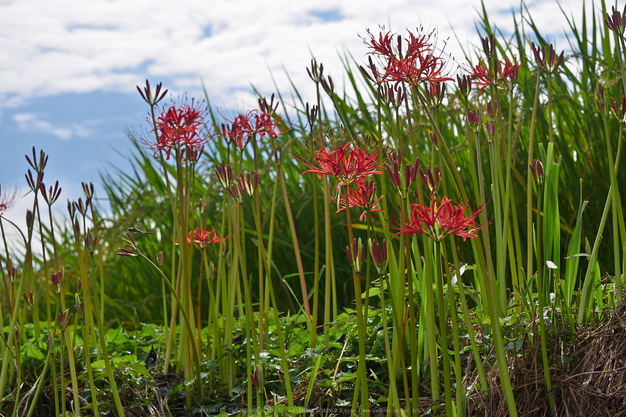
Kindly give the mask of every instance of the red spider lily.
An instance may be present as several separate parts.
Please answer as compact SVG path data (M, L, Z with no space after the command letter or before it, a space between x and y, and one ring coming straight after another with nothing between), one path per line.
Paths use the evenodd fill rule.
M436 32L425 33L421 30L416 33L408 31L408 37L404 38L407 45L406 52L403 54L402 39L401 35L397 37L397 47L393 47L393 40L395 36L388 32L379 34L378 40L369 32L369 39L364 39L366 46L371 50L370 54L376 54L384 60L384 71L378 78L377 83L390 82L400 83L405 82L415 86L423 82L438 82L449 81L453 79L442 75L446 62L439 56L435 54L435 43L432 39Z
M347 186L353 182L369 175L382 175L380 169L382 165L378 158L378 153L374 152L369 155L362 149L350 142L334 150L329 152L326 148L322 148L314 152L313 162L309 162L298 156L295 157L308 168L303 174L312 173L317 174L319 179L324 175L332 176L337 178L339 182L337 188L342 185Z
M208 225L203 228L199 227L194 230L189 232L187 239L187 243L191 244L192 240L195 243L199 244L201 248L203 248L212 243L220 243L224 240L218 235L217 235L214 227L212 227L210 231L206 229Z
M438 242L442 240L449 235L455 235L463 238L464 242L468 238L477 238L476 232L487 225L479 226L475 220L485 207L480 205L476 210L465 217L465 213L468 207L461 204L453 206L450 199L443 197L438 207L435 199L431 200L431 206L423 206L419 204L412 204L409 221L399 225L395 228L400 231L394 235L394 237L400 234L408 234L425 233L434 240Z
M446 81L452 81L452 78L442 75L442 73L445 68L445 62L442 58L429 53L430 54L421 54L413 57L398 59L394 57L390 59L384 73L383 78L384 81L394 82L397 84L405 82L415 86L423 82L438 83Z
M389 32L384 33L380 32L377 41L372 33L368 30L369 39L362 38L367 47L371 49L370 54L375 54L380 55L385 57L389 57L394 56L396 52L392 44L394 35Z
M17 200L18 196L18 189L14 188L11 190L5 190L3 194L0 186L0 216L4 215L5 212L13 208L14 205Z
M486 62L481 59L471 73L477 79L476 84L480 87L479 92L482 92L487 87L491 85L498 87L500 87L500 81L509 82L513 82L517 80L518 70L521 65L511 61L506 57L504 62L498 61L496 63L496 69L495 74L491 73Z
M408 37L403 39L408 43L406 53L403 53L402 38L400 35L392 34L391 32L379 33L378 41L368 29L369 40L362 38L367 47L372 51L368 53L378 55L387 59L398 58L396 59L409 58L413 58L424 53L432 52L433 48L433 43L431 39L436 32L424 33L423 29L418 29L419 33L415 34L407 29ZM393 39L397 37L397 45L393 47Z
M276 139L278 135L284 133L278 126L273 116L273 110L267 111L261 111L254 109L244 114L240 114L231 121L227 119L231 126L222 125L222 135L240 148L244 148L251 139L256 136L259 140L266 136Z
M346 199L342 197L338 200L331 198L334 202L337 202L339 208L337 212L344 210L348 207L352 208L357 207L363 208L365 211L359 216L359 221L363 221L364 217L369 213L379 212L384 213L384 210L378 209L375 208L384 196L381 196L376 199L375 192L376 186L374 181L361 181L357 180L353 182L356 184L356 188L351 191L351 187L347 187L347 192L348 204L346 204Z
M155 151L155 158L161 152L165 153L166 160L170 158L172 150L186 149L186 155L196 155L198 151L201 151L208 140L209 135L205 133L201 133L201 130L204 126L204 121L207 111L204 101L196 101L192 100L191 104L185 104L179 105L173 104L166 108L161 113L156 119L155 125L157 136L156 140L143 138L138 141L146 147Z

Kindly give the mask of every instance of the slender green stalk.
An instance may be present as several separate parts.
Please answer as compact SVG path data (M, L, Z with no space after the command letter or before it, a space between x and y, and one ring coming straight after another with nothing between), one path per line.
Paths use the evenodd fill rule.
M358 372L361 385L361 415L367 417L370 415L369 402L369 396L367 380L367 370L365 352L365 342L367 337L364 319L362 300L361 296L362 294L360 278L358 271L353 267L353 280L355 295L357 318L358 331L359 357ZM356 246L355 244L352 227L351 211L349 205L349 195L347 185L345 188L346 215L350 247Z
M546 330L544 318L544 308L545 304L544 295L544 276L543 261L541 258L542 251L541 247L542 237L538 234L541 229L542 187L539 185L537 195L537 248L536 252L538 269L537 276L538 311L539 329L544 377L549 398L550 409L555 413L555 407L551 381L549 364L547 351L546 334Z
M444 394L446 409L446 416L453 416L453 411L451 393L450 368L449 360L448 339L448 321L445 312L444 299L443 276L442 268L441 264L443 261L441 254L441 242L435 242L435 255L437 283L436 291L437 293L438 307L440 338L441 350L443 366Z
M303 300L303 304L306 315L310 318L311 316L308 299L308 294L300 252L294 221L290 206L289 200L282 171L281 163L279 160L278 165L278 170L277 175L281 185L282 193L289 225L297 264L301 287ZM314 332L314 329L310 330Z
M527 233L526 231L527 241L527 259L526 276L528 280L533 274L533 262L534 258L533 253L533 227L532 204L533 180L532 171L528 168L527 172L526 185L526 195L527 193L526 205ZM533 165L533 154L535 126L536 117L538 105L540 81L540 71L537 69L537 74L534 101L531 118L528 143L528 157L527 162L529 168ZM524 283L523 288L527 287L528 283Z

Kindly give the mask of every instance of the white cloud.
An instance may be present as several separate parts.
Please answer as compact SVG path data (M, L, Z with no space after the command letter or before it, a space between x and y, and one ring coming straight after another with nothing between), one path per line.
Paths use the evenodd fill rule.
M88 126L89 122L77 123L54 124L42 118L42 116L31 113L18 113L13 116L14 121L17 123L19 129L25 132L32 133L41 133L50 134L64 140L69 140L73 138L88 138L92 136L94 132Z
M480 43L474 28L480 8L480 1L448 0L428 3L408 0L372 1L348 1L326 0L311 2L284 0L261 2L256 0L178 1L153 0L147 1L121 1L19 0L0 5L0 80L0 96L28 97L63 93L102 90L130 91L147 76L155 83L162 79L170 80L169 90L198 90L202 78L215 104L231 105L236 99L250 101L254 97L240 91L248 89L251 83L268 93L276 90L268 70L274 72L280 91L289 91L289 82L283 71L283 66L298 87L307 96L314 91L304 68L310 63L311 51L335 78L341 78L343 70L338 54L347 49L357 60L361 60L366 51L357 35L383 24L398 32L421 25L439 28L441 39L451 38L447 50L462 62L461 49L455 38L455 32L465 48ZM563 33L566 21L555 0L528 1L529 11L545 35L551 39ZM489 17L506 32L514 31L511 8L519 8L519 0L484 0ZM582 9L580 0L562 0L559 4L579 22ZM342 21L325 22L311 13L329 11L342 17ZM70 129L58 132L58 136L79 134Z

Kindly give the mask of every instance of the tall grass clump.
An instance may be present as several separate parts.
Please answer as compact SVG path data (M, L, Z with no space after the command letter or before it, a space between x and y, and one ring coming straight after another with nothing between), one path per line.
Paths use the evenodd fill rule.
M129 133L135 147L132 172L115 172L102 178L111 213L104 217L92 184L83 184L84 197L68 204L67 222L55 222L52 209L62 193L58 181L52 188L44 183L46 153L28 155L27 185L33 200L19 244L6 242L6 227L17 227L6 215L17 199L18 189L0 189L0 226L5 251L0 256L3 283L0 349L0 413L34 415L39 407L55 415L112 413L127 414L307 413L344 407L351 415L377 413L411 415L522 415L531 409L542 415L566 415L574 410L608 416L623 396L593 386L594 362L575 346L594 338L587 335L615 325L622 304L626 238L620 190L626 179L619 167L626 110L624 67L626 12L607 11L603 1L601 14L584 9L581 24L570 21L569 50L561 52L542 36L524 6L514 16L516 32L505 38L483 12L476 44L458 69L446 54L435 30L365 31L361 37L367 51L357 59L346 53L339 72L348 84L339 87L323 64L314 59L306 69L316 93L308 103L294 87L291 103L280 94L259 98L254 107L238 113L212 107L208 99L169 99L161 84L137 88L148 109L145 126ZM568 394L588 386L595 387L584 400ZM16 245L24 249L21 257L9 253ZM616 353L607 364L618 364Z

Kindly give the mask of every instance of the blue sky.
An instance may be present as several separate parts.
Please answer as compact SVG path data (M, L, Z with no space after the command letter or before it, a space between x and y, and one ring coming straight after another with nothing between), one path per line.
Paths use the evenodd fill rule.
M446 50L460 63L464 62L457 36L466 48L479 43L475 28L480 1L448 0L433 2L421 0L347 1L240 0L126 1L93 0L82 2L55 0L9 0L0 3L0 186L16 186L25 191L26 154L34 147L45 150L50 156L45 182L51 184L58 179L64 190L61 201L81 197L81 181L94 182L99 189L99 175L113 165L125 170L128 166L125 157L132 147L125 131L143 125L147 109L134 88L149 79L153 85L160 81L176 96L185 92L191 97L200 97L203 81L213 104L223 108L250 109L255 103L250 84L269 95L278 89L285 94L290 91L287 72L306 100L312 99L313 87L305 71L313 54L337 83L343 72L339 55L347 49L355 58L364 57L366 50L358 36L370 27L375 34L381 24L399 33L422 25L428 28L438 28L440 41L448 39ZM568 47L562 37L566 22L556 1L552 0L526 1L531 14L542 31L562 49ZM491 19L507 34L513 30L512 8L519 9L519 0L485 0L484 4ZM582 11L583 0L562 0L559 5L578 21ZM30 199L24 199L7 217L20 220Z

